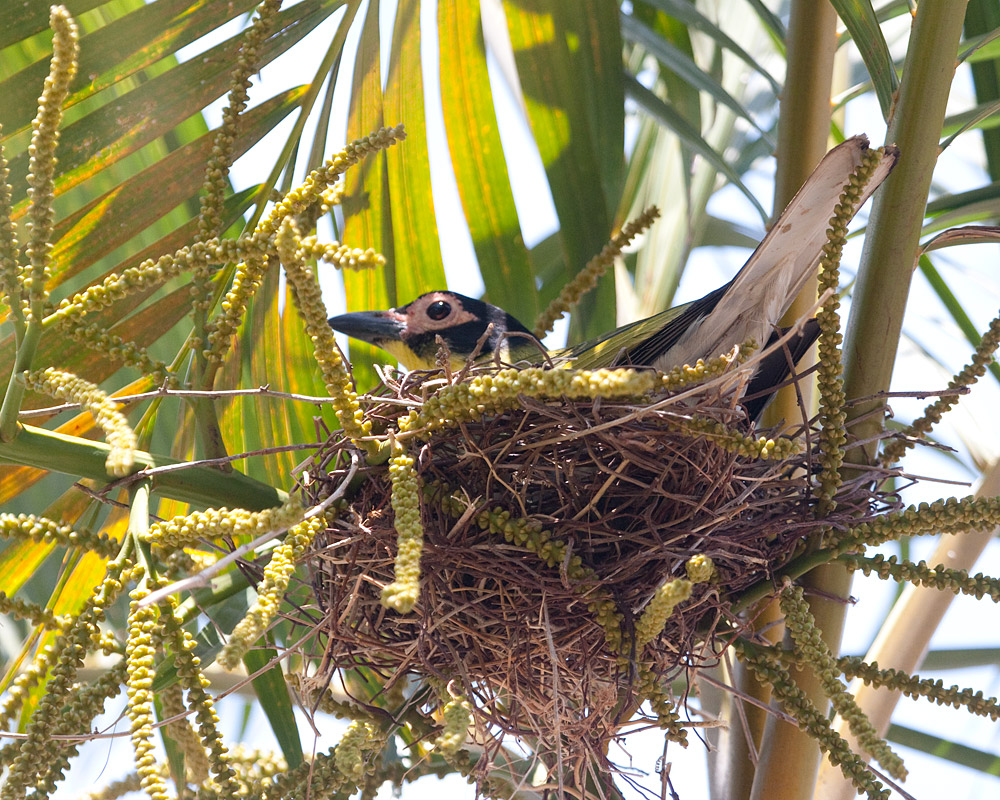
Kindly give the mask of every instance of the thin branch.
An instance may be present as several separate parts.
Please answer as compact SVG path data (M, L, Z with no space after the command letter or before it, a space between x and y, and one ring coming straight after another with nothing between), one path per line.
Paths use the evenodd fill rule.
M238 559L287 531L289 527L283 527L266 533L248 543L236 548L230 553L202 571L149 594L140 603L140 608L163 601L167 596L207 585L210 579L221 572L224 568ZM352 463L345 478L333 493L321 502L307 511L302 519L309 519L322 514L332 504L341 498L357 473L359 466L359 459L356 453L352 453Z

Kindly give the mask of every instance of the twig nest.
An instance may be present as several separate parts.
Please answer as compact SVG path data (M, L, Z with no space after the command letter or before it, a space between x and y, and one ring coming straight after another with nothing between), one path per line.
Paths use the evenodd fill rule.
M393 583L397 541L387 467L371 467L347 514L317 538L312 563L317 601L324 613L318 646L329 669L365 665L394 680L409 674L458 684L472 702L474 719L494 735L533 736L540 752L561 750L565 759L605 759L606 743L646 700L652 700L661 724L683 740L682 724L669 703L669 680L682 671L716 663L721 648L714 634L721 625L729 638L746 623L729 608L746 588L767 580L817 528L811 490L813 455L807 446L785 459L754 458L734 452L733 442L703 430L751 432L731 384L711 382L693 394L658 393L630 401L520 399L513 409L435 431L408 444L422 484L420 515L424 533L419 599L409 615L389 610L380 601L384 587ZM440 374L410 375L367 403L365 415L377 432L423 402ZM868 491L860 481L839 497L838 518L846 520L871 512ZM653 629L642 616L664 590L682 590ZM324 455L332 465L350 445L340 440Z

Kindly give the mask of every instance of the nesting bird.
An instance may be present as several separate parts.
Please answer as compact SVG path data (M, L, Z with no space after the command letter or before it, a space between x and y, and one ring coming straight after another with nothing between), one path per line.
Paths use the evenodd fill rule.
M786 348L778 348L762 359L746 391L748 415L754 419L819 334L818 324L812 319L791 333L776 326L816 267L827 238L826 233L849 177L858 167L869 145L866 136L855 136L830 151L776 221L760 244L732 281L697 300L615 329L597 338L547 355L525 325L497 306L450 291L432 291L399 308L342 314L328 320L333 329L382 348L409 369L432 368L439 348L438 337L445 343L456 366L464 364L478 346L481 357L585 369L618 366L649 366L663 370L717 356L750 339L766 345L789 333ZM888 147L861 193L858 208L887 176L899 154Z

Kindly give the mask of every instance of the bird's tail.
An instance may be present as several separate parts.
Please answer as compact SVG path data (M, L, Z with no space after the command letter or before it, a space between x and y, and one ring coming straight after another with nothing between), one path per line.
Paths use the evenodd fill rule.
M695 363L697 359L714 356L752 338L761 344L767 341L774 328L815 269L827 238L826 233L847 181L860 165L869 145L867 137L858 134L828 152L784 210L741 270L727 286L712 311L686 331L662 359L669 364ZM895 147L887 147L864 190L855 212L885 179L898 159L899 153Z

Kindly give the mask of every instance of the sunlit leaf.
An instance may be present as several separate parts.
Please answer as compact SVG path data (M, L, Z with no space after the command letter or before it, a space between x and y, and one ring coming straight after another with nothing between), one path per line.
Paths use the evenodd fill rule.
M441 3L438 7L440 73L448 78L441 81L441 97L452 165L488 298L522 320L532 321L539 311L532 273L522 237L497 124L479 12L471 3Z
M655 33L635 18L628 16L622 16L622 33L623 37L645 48L665 66L701 92L705 93L721 105L727 107L757 130L774 146L774 141L767 131L760 127L748 110L740 103L717 81L698 66L689 56Z
M214 133L208 133L190 144L175 151L115 189L96 199L58 224L56 230L57 241L52 252L53 280L60 283L114 250L144 228L196 194L203 181L203 165L215 143ZM242 154L293 110L302 89L292 89L247 112L244 124L234 143L235 154Z
M57 194L63 192L105 169L111 163L164 134L197 112L227 91L232 66L242 39L241 34L219 44L204 56L181 64L166 73L144 83L64 128L61 133L59 149L60 170L56 185ZM306 0L285 12L287 28L269 38L263 49L265 58L274 58L308 33L328 15L333 0ZM9 150L12 192L16 199L26 194L27 155L26 141L20 152ZM242 137L256 140L266 132L251 129L241 129ZM204 164L204 160L195 162L195 166Z
M402 145L390 148L386 153L387 175L394 244L394 268L397 293L407 302L423 292L444 286L445 280L433 200L425 120L424 84L421 63L420 3L415 0L400 0L394 25L387 79L383 101L385 118L391 124L414 122L407 127L407 139Z
M1000 756L990 752L977 749L951 741L944 737L927 733L893 723L886 734L889 741L932 755L938 758L988 774L996 775L1000 774Z
M66 104L68 108L156 63L231 19L252 9L256 2L248 0L220 3L209 0L159 0L153 3L138 3L135 10L81 37L79 70ZM36 100L48 71L48 58L38 60L0 83L0 93L6 100L4 113L6 133L10 134L28 125L34 114ZM48 11L44 4L12 3L10 14L3 16L5 34L33 9L46 8L44 26L48 26ZM165 63L159 66L166 70L172 63Z
M385 255L387 266L378 271L345 272L343 276L348 310L372 310L389 308L413 298L397 298L395 277L395 254L385 155L379 152L346 175L343 205L344 219L343 240L355 246L366 245ZM349 140L364 136L385 124L381 80L379 26L379 2L375 0L370 3L363 25L352 77L347 136ZM377 377L372 365L387 360L372 345L352 340L349 351L354 376L360 391L367 391L375 384Z
M972 54L976 57L971 68L978 106L995 106L1000 98L1000 51L998 45L1000 34L1000 8L995 0L970 0L965 12L964 32L967 37L980 37L982 46ZM991 178L1000 180L1000 131L995 131L993 125L987 126L983 124L983 142L986 153L987 168Z
M696 5L685 0L646 0L651 7L658 8L685 25L690 29L701 31L708 35L721 47L731 52L743 61L768 82L775 93L780 93L780 85L772 75L748 52L719 26L700 11Z
M282 671L277 651L271 648L253 648L248 651L243 660L249 674L254 675L252 683L258 700L276 737L289 768L293 769L303 763L303 755L300 735L294 714L288 686Z
M626 76L626 90L630 98L636 101L649 113L674 132L693 150L711 162L714 167L740 189L757 211L763 221L767 220L769 216L759 201L743 183L740 177L726 162L682 116L674 109L631 76Z
M871 78L884 118L888 119L896 90L899 84L893 62L870 0L832 0L832 4L852 35Z
M616 5L603 0L555 5L535 0L526 2L505 2L504 7L527 115L546 173L560 223L560 234L568 275L576 274L603 246L612 232L612 216L620 195L623 160L621 147L612 148L607 136L613 133L619 143L623 124L621 55L609 62L607 52L620 52L618 37ZM584 297L572 317L571 337L592 336L614 327L613 281L602 278L596 291ZM558 88L573 83L578 89L567 95ZM601 131L593 128L599 118ZM590 41L599 43L591 49Z

